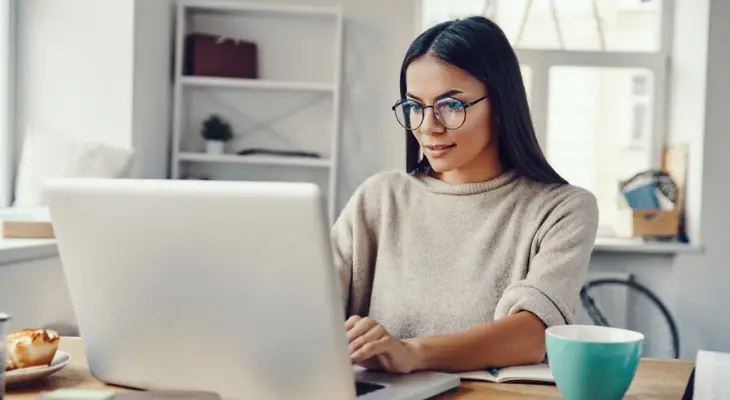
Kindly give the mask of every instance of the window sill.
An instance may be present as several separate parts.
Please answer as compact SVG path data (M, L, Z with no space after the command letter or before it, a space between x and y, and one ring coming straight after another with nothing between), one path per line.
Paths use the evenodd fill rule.
M3 265L33 260L56 257L58 256L58 251L55 239L16 239L0 238L0 267Z
M55 239L36 239L4 238L0 236L0 266L19 262L56 257L58 256L58 251ZM6 207L0 209L0 221L6 220L13 221L46 221L50 220L49 210L44 207ZM0 227L2 227L2 223L0 222Z
M595 242L594 253L624 253L647 254L659 254L670 255L682 253L694 253L698 254L704 251L703 247L700 245L671 242L666 243L662 242L646 242L641 239L626 239L620 238L598 237Z
M684 253L685 254L698 254L704 251L703 247L698 245L679 243L646 242L642 240L602 237L598 237L594 246L594 253L660 254L669 255ZM0 238L0 265L47 258L58 257L58 251L55 239L16 239Z

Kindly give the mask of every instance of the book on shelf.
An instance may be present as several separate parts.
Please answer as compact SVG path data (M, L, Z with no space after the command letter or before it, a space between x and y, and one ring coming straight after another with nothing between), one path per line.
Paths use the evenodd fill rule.
M555 383L548 363L543 363L532 365L507 367L501 368L493 368L488 370L472 371L459 374L463 380L469 380L486 381L496 383L524 383L547 384L553 384Z
M50 212L47 208L39 207L29 207L27 208L19 207L7 209L5 212L0 212L0 226L2 230L2 238L9 238L34 239L50 239L55 238L55 236L50 218Z

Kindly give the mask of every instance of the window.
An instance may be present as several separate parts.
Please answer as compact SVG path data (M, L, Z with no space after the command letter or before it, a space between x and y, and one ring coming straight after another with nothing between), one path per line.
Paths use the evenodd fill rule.
M599 235L610 235L616 222L619 182L638 172L659 167L664 142L671 11L671 0L462 0L455 2L444 0L422 0L422 21L424 29L445 20L472 15L485 15L500 25L515 49L521 64L538 138L549 160L559 173L572 183L590 190L597 196L601 215Z
M0 207L9 206L11 199L11 174L12 156L11 147L13 142L11 132L12 128L11 111L13 104L13 91L11 75L14 69L13 60L14 47L12 44L14 40L13 29L13 17L15 13L13 6L13 0L0 0Z

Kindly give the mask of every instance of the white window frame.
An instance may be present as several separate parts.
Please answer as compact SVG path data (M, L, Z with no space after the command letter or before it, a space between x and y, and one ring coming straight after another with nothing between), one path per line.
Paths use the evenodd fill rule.
M661 37L660 48L655 52L590 51L576 50L530 49L514 48L521 65L529 67L531 76L531 86L528 90L528 96L531 100L531 112L538 141L543 149L547 149L548 143L547 134L548 124L550 83L549 74L550 68L560 66L646 69L652 72L654 78L652 86L654 99L650 149L648 165L658 169L661 165L663 150L666 142L668 129L667 121L670 91L669 84L669 75L673 28L674 0L663 0L661 10Z

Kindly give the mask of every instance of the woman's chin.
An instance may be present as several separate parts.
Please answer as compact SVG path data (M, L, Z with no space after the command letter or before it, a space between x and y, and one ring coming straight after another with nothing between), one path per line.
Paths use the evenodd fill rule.
M453 163L446 160L436 159L428 159L430 165L432 170L436 173L444 173L449 172L457 168Z

